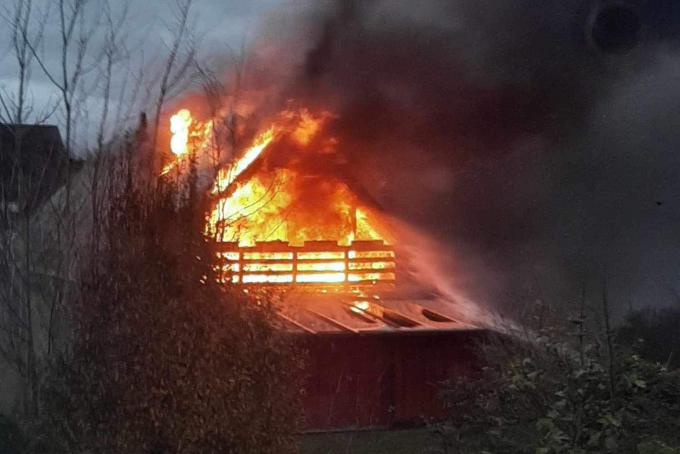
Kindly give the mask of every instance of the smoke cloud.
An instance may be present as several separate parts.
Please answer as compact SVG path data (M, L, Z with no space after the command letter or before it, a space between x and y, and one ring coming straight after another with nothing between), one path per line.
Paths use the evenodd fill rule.
M668 303L680 288L680 169L677 152L680 142L680 81L676 78L680 64L676 31L680 15L671 0L655 2L540 1L518 0L485 1L471 0L439 1L374 0L323 2L277 15L266 24L251 66L258 84L278 86L272 105L292 99L338 114L330 132L338 137L354 178L390 213L423 230L452 249L456 264L453 279L472 295L505 309L540 299L557 305L577 301L583 290L596 299L606 278L611 297L620 306Z

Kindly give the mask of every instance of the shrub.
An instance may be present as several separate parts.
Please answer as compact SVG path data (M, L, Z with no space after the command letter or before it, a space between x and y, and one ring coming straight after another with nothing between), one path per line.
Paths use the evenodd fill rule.
M295 451L295 433L299 417L298 390L299 355L286 335L277 330L272 309L265 299L256 300L218 282L214 249L202 234L204 218L200 202L193 193L178 192L175 185L163 184L151 192L128 188L114 195L105 213L100 250L84 266L81 291L73 306L74 335L69 351L54 362L44 388L46 427L59 443L54 449L62 452L231 453L282 453Z
M452 452L528 453L545 454L570 453L600 453L668 452L676 451L649 451L655 446L680 446L680 375L632 354L619 354L611 358L597 337L583 338L578 343L563 330L552 328L522 340L499 337L481 346L489 364L476 380L448 383L443 394L452 416L441 429Z
M629 348L647 360L664 364L670 369L677 369L680 365L680 325L680 309L674 308L667 308L653 309L649 308L629 313L621 328L617 330L617 340L623 345Z

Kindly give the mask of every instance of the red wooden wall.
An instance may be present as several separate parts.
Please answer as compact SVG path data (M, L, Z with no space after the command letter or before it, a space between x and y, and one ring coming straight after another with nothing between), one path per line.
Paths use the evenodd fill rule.
M442 381L473 372L479 364L476 354L476 343L484 333L483 331L443 331L424 333L357 334L311 335L302 338L308 353L307 375L304 402L307 430L319 430L353 428L386 427L417 424L443 416L444 412L439 397L439 385Z

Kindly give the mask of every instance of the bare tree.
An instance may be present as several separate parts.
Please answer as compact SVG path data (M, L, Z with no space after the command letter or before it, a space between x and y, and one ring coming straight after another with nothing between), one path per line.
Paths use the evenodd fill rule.
M34 123L42 123L54 112L54 108L45 105L39 113L34 111L34 104L30 98L29 87L31 79L34 57L30 47L32 43L37 46L41 45L44 35L44 27L47 15L37 18L37 28L33 23L36 18L36 12L32 0L15 0L11 7L7 7L0 11L0 18L6 23L11 43L11 58L15 64L16 88L9 90L0 87L0 119L6 123L21 124L35 115Z
M38 330L43 324L39 301L45 287L53 287L53 282L45 278L50 264L46 257L59 242L52 242L55 233L62 234L60 229L65 223L55 225L42 223L34 217L36 208L44 202L45 195L57 182L69 163L59 143L53 139L52 130L28 125L4 125L2 129L4 145L11 144L4 152L2 159L4 166L0 188L3 209L0 225L0 323L0 354L22 377L24 386L23 399L25 414L36 414L39 374L38 357L42 348L38 345L45 339Z
M109 122L110 99L116 95L112 83L116 66L125 57L121 39L127 8L114 17L108 2L100 3L101 9L86 12L87 0L57 0L40 13L32 0L16 0L11 8L0 11L0 17L7 25L11 43L11 57L15 63L17 86L0 90L0 121L7 123L2 129L4 148L1 156L0 200L0 358L21 377L23 413L27 418L38 413L41 376L45 361L53 352L63 319L64 303L73 287L73 269L80 253L79 238L86 202L90 200L91 222L95 227L103 193L102 160L93 159L87 176L74 181L72 156L76 114L85 109L83 96L99 90L104 101L101 116L97 122L97 156L103 156L107 141L106 126ZM59 93L58 103L48 109L36 109L29 89L33 65L38 66ZM54 65L43 52L44 32L48 17L58 16L59 62ZM65 144L52 137L54 130L21 123L43 123L57 109L64 115ZM89 81L85 77L90 73L98 75ZM49 193L59 187L58 193L49 198ZM92 228L92 239L96 238L96 229ZM105 37L100 41L94 30ZM75 188L79 197L71 196Z
M296 425L299 357L289 337L276 335L276 319L268 306L243 303L244 294L224 288L213 275L215 253L203 236L205 200L196 190L195 165L188 181L189 191L167 184L148 168L133 169L144 150L156 151L163 110L168 101L188 87L197 68L195 40L190 27L191 0L176 0L174 22L166 26L171 36L160 72L151 85L144 82L149 72L144 63L134 68L126 45L127 9L107 0L49 0L49 9L37 11L32 0L16 0L16 9L6 15L19 67L19 89L4 91L0 109L11 122L37 121L30 97L31 67L39 68L58 96L55 108L63 129L64 144L44 153L61 161L58 183L50 184L55 163L47 157L26 167L18 155L0 163L0 172L11 170L0 181L0 373L5 379L6 363L21 376L22 396L19 414L30 421L48 421L49 429L71 446L68 452L89 452L86 445L110 442L112 446L139 447L165 452L222 452L229 449L240 452L293 452ZM143 87L153 96L149 105L153 114L148 142L146 116L142 113L137 131L124 130ZM234 102L239 92L242 66L237 65L235 83L221 87L214 71L206 81L205 89L219 90L222 101ZM237 134L235 107L224 122L228 145L235 149ZM47 18L57 37L48 50L42 34ZM77 154L89 157L76 173L71 158ZM144 171L158 184L148 186L134 179ZM163 414L170 414L172 422L156 434ZM94 139L89 150L79 149L83 135ZM101 104L97 110L87 100L95 95ZM164 366L175 365L169 382ZM123 402L117 393L124 388Z
M23 409L26 414L35 413L35 397L37 393L37 371L34 300L32 291L34 267L31 248L33 229L30 213L41 195L34 189L43 182L47 169L36 164L34 171L27 170L25 154L31 152L24 147L26 136L32 132L21 124L31 117L38 124L47 119L52 112L36 113L28 90L34 56L30 49L29 39L38 44L43 40L44 15L38 22L37 32L31 33L35 12L32 0L16 0L11 7L2 11L1 16L8 26L11 42L11 57L15 63L17 87L10 91L4 88L0 92L0 120L4 120L3 135L6 149L2 157L2 181L0 185L0 205L2 209L0 224L0 267L3 276L0 294L0 337L3 341L0 350L1 358L16 370L23 379ZM52 160L52 154L58 150L44 150L48 156L43 166Z
M246 67L246 51L242 48L239 52L231 52L232 56L229 67L229 77L225 79L224 74L198 62L196 66L206 105L213 123L210 152L209 163L215 172L225 164L225 160L233 157L239 146L239 118L237 109L242 95L244 74Z
M155 152L158 139L158 135L162 111L164 106L167 101L185 89L190 81L190 71L194 65L196 53L195 39L190 26L192 0L176 0L175 7L174 22L166 27L172 36L170 43L165 43L168 51L159 79L154 109L154 121L152 133L151 150Z
M102 173L107 166L107 161L109 157L107 142L107 127L111 126L114 130L121 127L119 114L110 126L111 102L114 95L113 79L116 74L116 66L126 59L126 49L122 37L125 29L124 25L128 18L129 4L124 1L121 14L115 19L107 2L104 6L104 17L107 29L103 50L104 58L101 66L98 71L101 84L102 107L99 122L96 140L96 146L92 160L89 193L90 193L91 231L90 241L92 255L98 251L101 225L100 216L106 186L102 187ZM121 88L119 97L125 93L126 87L124 83Z

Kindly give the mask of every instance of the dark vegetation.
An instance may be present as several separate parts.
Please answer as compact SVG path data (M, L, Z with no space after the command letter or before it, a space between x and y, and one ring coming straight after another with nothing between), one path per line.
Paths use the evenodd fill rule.
M617 340L622 344L634 350L647 360L665 365L669 369L674 370L680 367L680 309L674 308L648 309L633 312L628 315L623 326L617 333Z
M445 387L444 398L450 411L451 419L435 428L441 436L443 453L528 453L547 454L570 453L680 453L680 372L672 361L673 351L680 349L677 332L678 309L638 311L630 314L619 329L600 330L581 315L563 323L554 314L535 317L535 329L523 331L516 339L500 336L481 346L489 363L476 380L450 383Z
M336 432L307 434L300 438L300 452L304 454L419 454L431 454L436 452L435 436L427 427L410 429Z
M133 185L133 163L122 155L107 167L106 199L101 205L96 243L78 268L79 287L68 302L69 328L59 344L63 347L46 361L36 401L36 413L21 419L21 426L0 418L0 452L72 453L85 452L112 453L294 453L299 419L300 353L277 326L272 309L264 300L249 296L221 283L212 242L203 235L204 201L195 187L195 169L185 180L168 179Z
M46 405L49 422L67 453L85 448L99 452L285 452L293 450L296 425L297 362L292 344L274 327L271 307L243 298L243 294L221 284L215 271L215 252L202 234L204 218L201 204L190 187L185 195L171 182L163 182L151 193L130 186L114 197L105 213L106 218L101 250L85 270L82 290L75 304L75 338L70 353L55 364L55 371L46 384Z
M0 452L4 454L20 454L26 449L27 442L19 426L12 420L0 414Z

